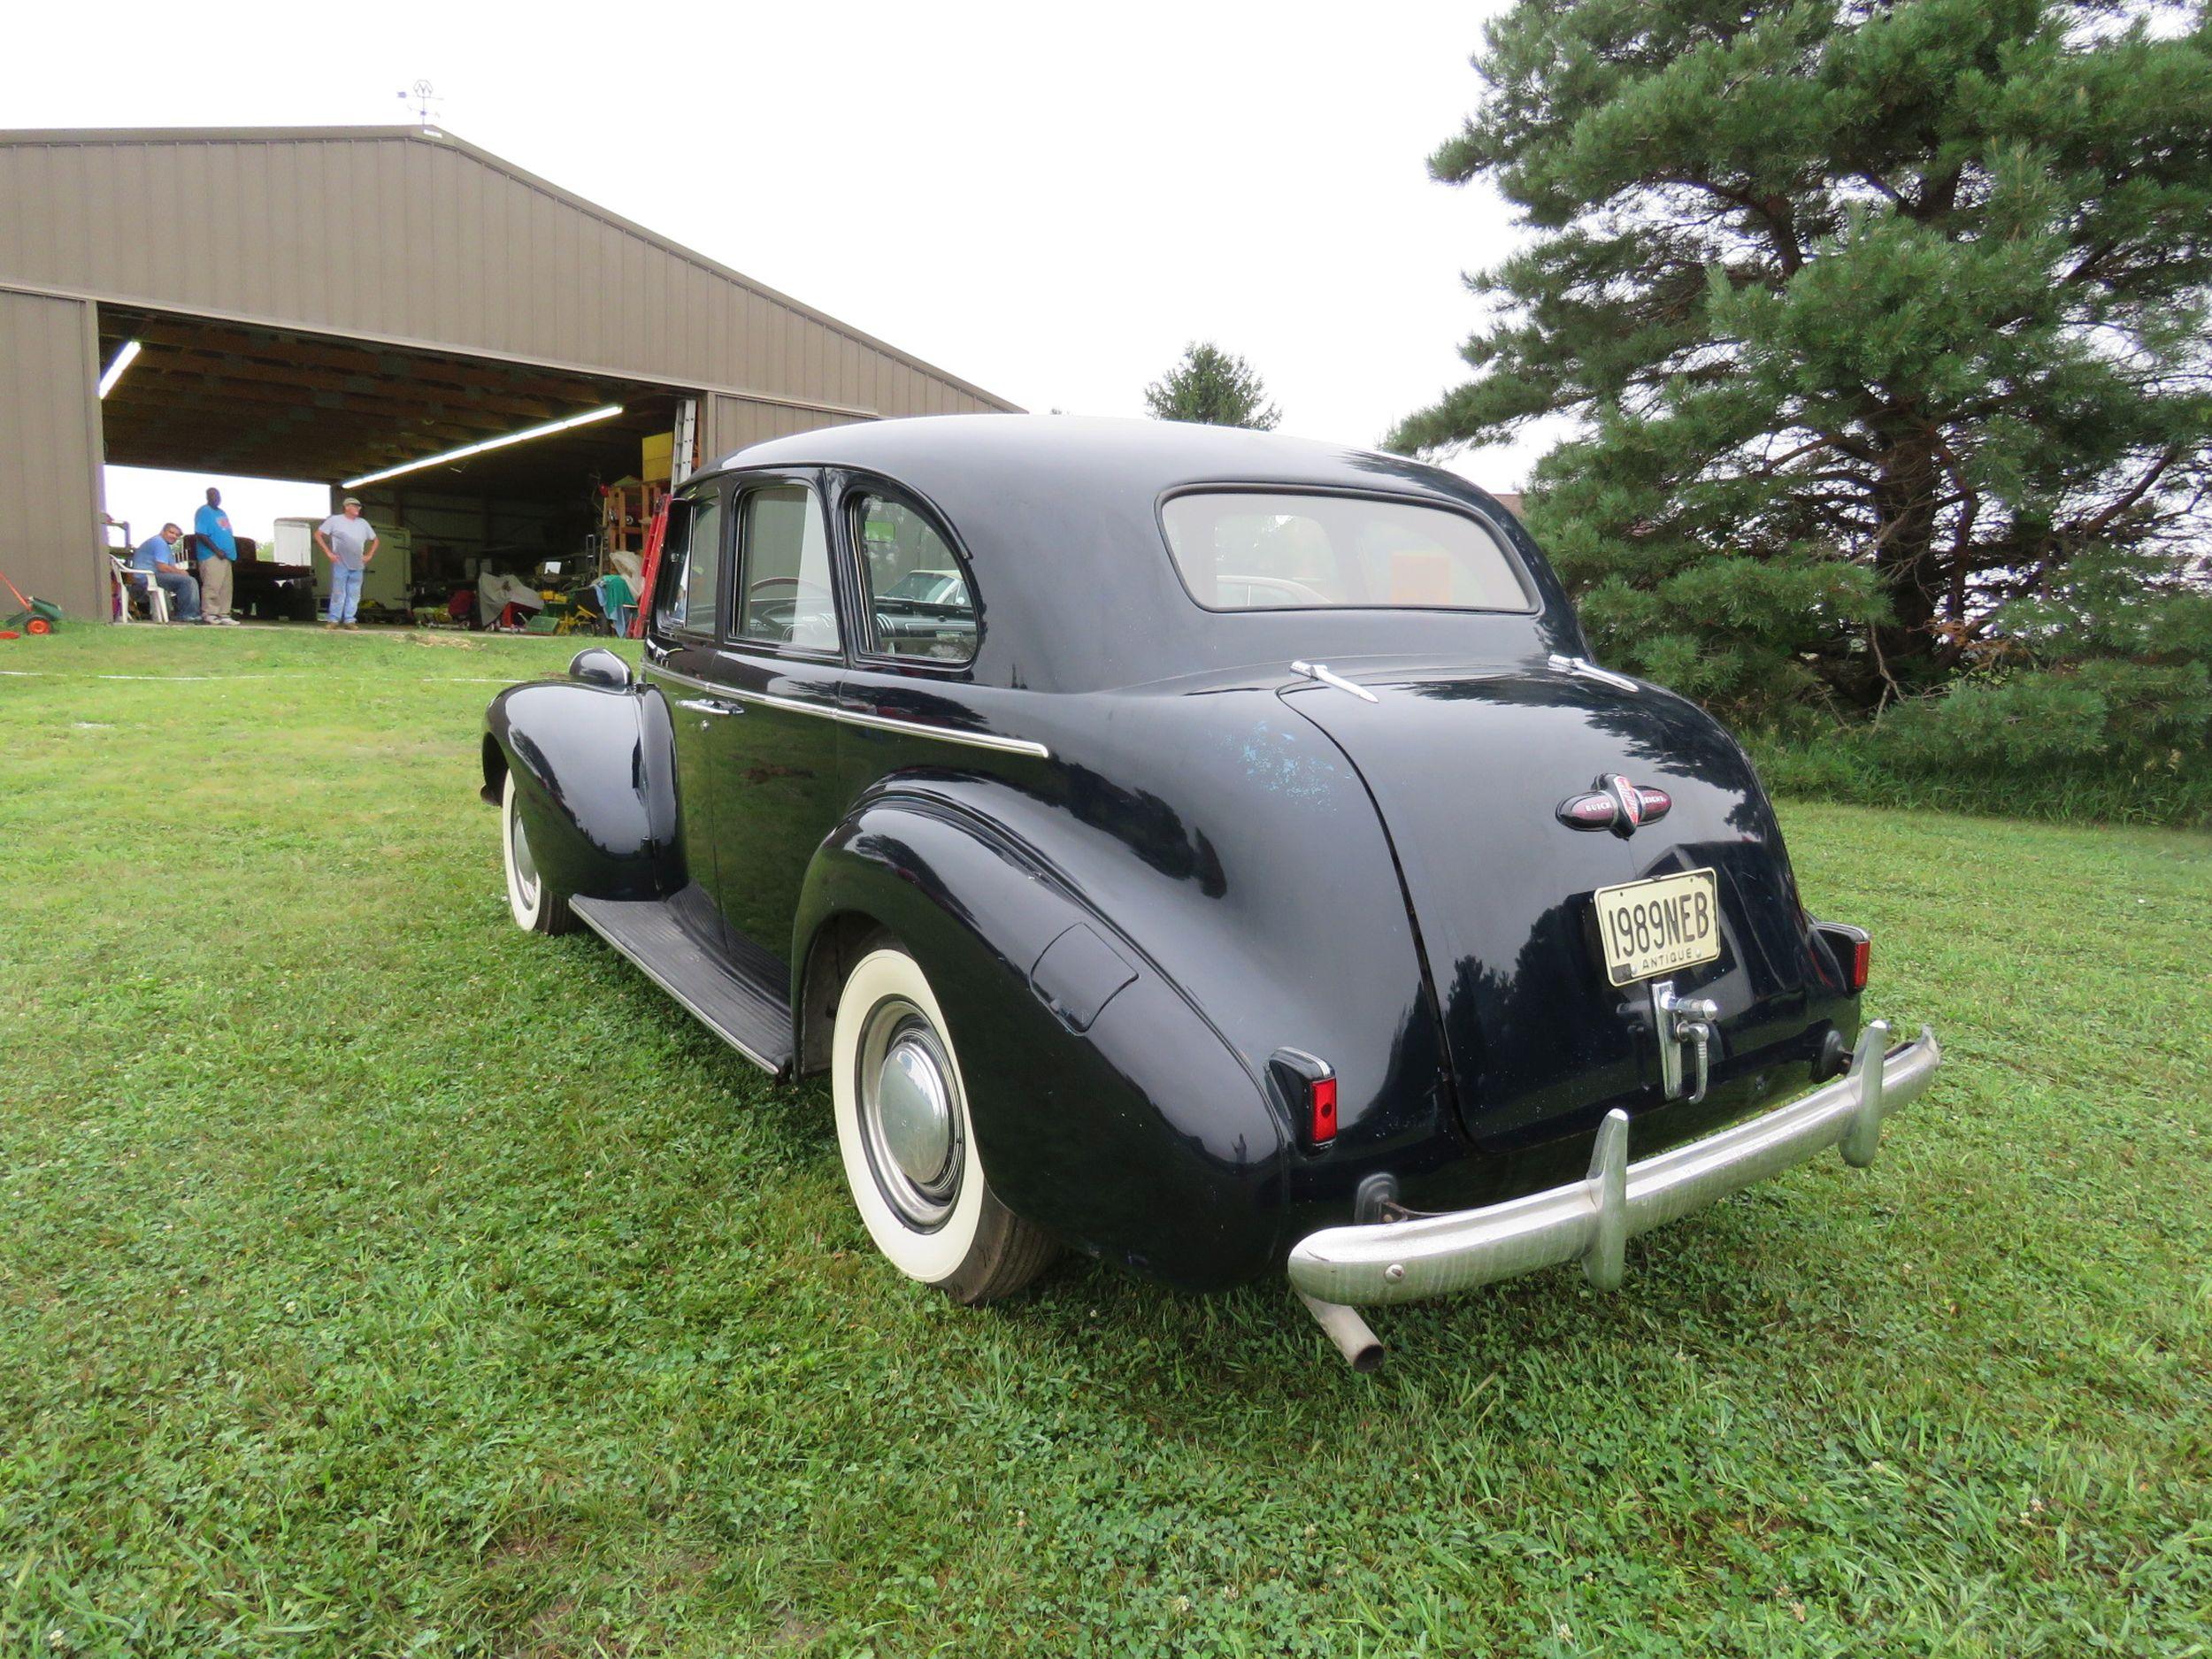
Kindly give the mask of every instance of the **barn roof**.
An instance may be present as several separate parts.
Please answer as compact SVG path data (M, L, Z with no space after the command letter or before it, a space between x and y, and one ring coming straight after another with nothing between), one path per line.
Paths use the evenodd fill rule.
M0 285L248 325L293 328L403 347L491 356L556 372L581 371L740 398L831 419L1011 409L1008 401L452 135L434 129L406 127L74 129L0 132Z

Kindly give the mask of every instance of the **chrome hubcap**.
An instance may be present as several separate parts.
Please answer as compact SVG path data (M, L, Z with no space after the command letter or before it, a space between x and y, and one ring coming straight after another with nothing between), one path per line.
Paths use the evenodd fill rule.
M870 1012L857 1048L856 1081L864 1141L879 1189L907 1224L925 1232L942 1224L958 1197L964 1135L955 1074L941 1040L922 1011L902 998L887 998Z
M933 1184L942 1178L951 1148L949 1104L944 1081L933 1056L910 1034L894 1042L879 1073L879 1109L887 1148L900 1170L917 1185Z

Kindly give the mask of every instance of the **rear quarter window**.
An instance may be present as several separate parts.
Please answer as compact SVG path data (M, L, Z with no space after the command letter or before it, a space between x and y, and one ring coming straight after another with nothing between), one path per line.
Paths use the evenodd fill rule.
M966 569L941 533L919 511L896 497L873 490L858 490L849 499L852 537L869 603L867 649L873 655L950 665L972 661L979 637L979 616Z
M1534 609L1532 591L1517 560L1497 531L1471 514L1403 500L1291 492L1225 490L1179 494L1163 503L1161 517L1168 547L1183 583L1198 604L1213 611L1364 608L1471 610L1525 612Z

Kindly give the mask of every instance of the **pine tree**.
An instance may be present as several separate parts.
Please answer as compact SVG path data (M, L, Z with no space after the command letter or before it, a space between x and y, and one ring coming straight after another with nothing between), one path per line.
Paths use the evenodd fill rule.
M1261 379L1243 357L1225 352L1210 342L1194 342L1163 379L1147 388L1144 396L1150 412L1156 419L1272 430L1279 420L1279 411L1268 401Z
M1581 429L1537 465L1531 513L1608 656L1740 713L1777 714L1793 701L1858 710L1950 680L1985 656L2008 604L2055 589L2084 556L2173 573L2205 548L2201 510L2212 484L2212 357L2205 331L2212 255L2212 31L2202 6L1966 0L1785 4L1704 0L1525 0L1487 28L1478 111L1430 162L1440 180L1489 180L1520 209L1532 242L1468 283L1494 304L1488 324L1462 349L1476 376L1392 434L1394 448L1430 450L1501 438L1533 416L1572 412Z

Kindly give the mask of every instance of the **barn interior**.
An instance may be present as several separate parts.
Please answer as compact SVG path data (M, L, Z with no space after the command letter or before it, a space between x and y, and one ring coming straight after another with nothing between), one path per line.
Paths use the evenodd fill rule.
M603 602L597 579L635 570L653 509L676 472L675 434L687 400L666 386L495 359L104 304L98 308L99 360L113 376L100 406L108 464L216 474L330 481L332 508L354 495L384 541L362 604L364 622L492 622L543 631L570 614ZM239 608L254 620L311 620L326 586L304 521L280 520L274 541L241 549ZM511 577L547 600L542 607L474 614L474 595L487 572Z

